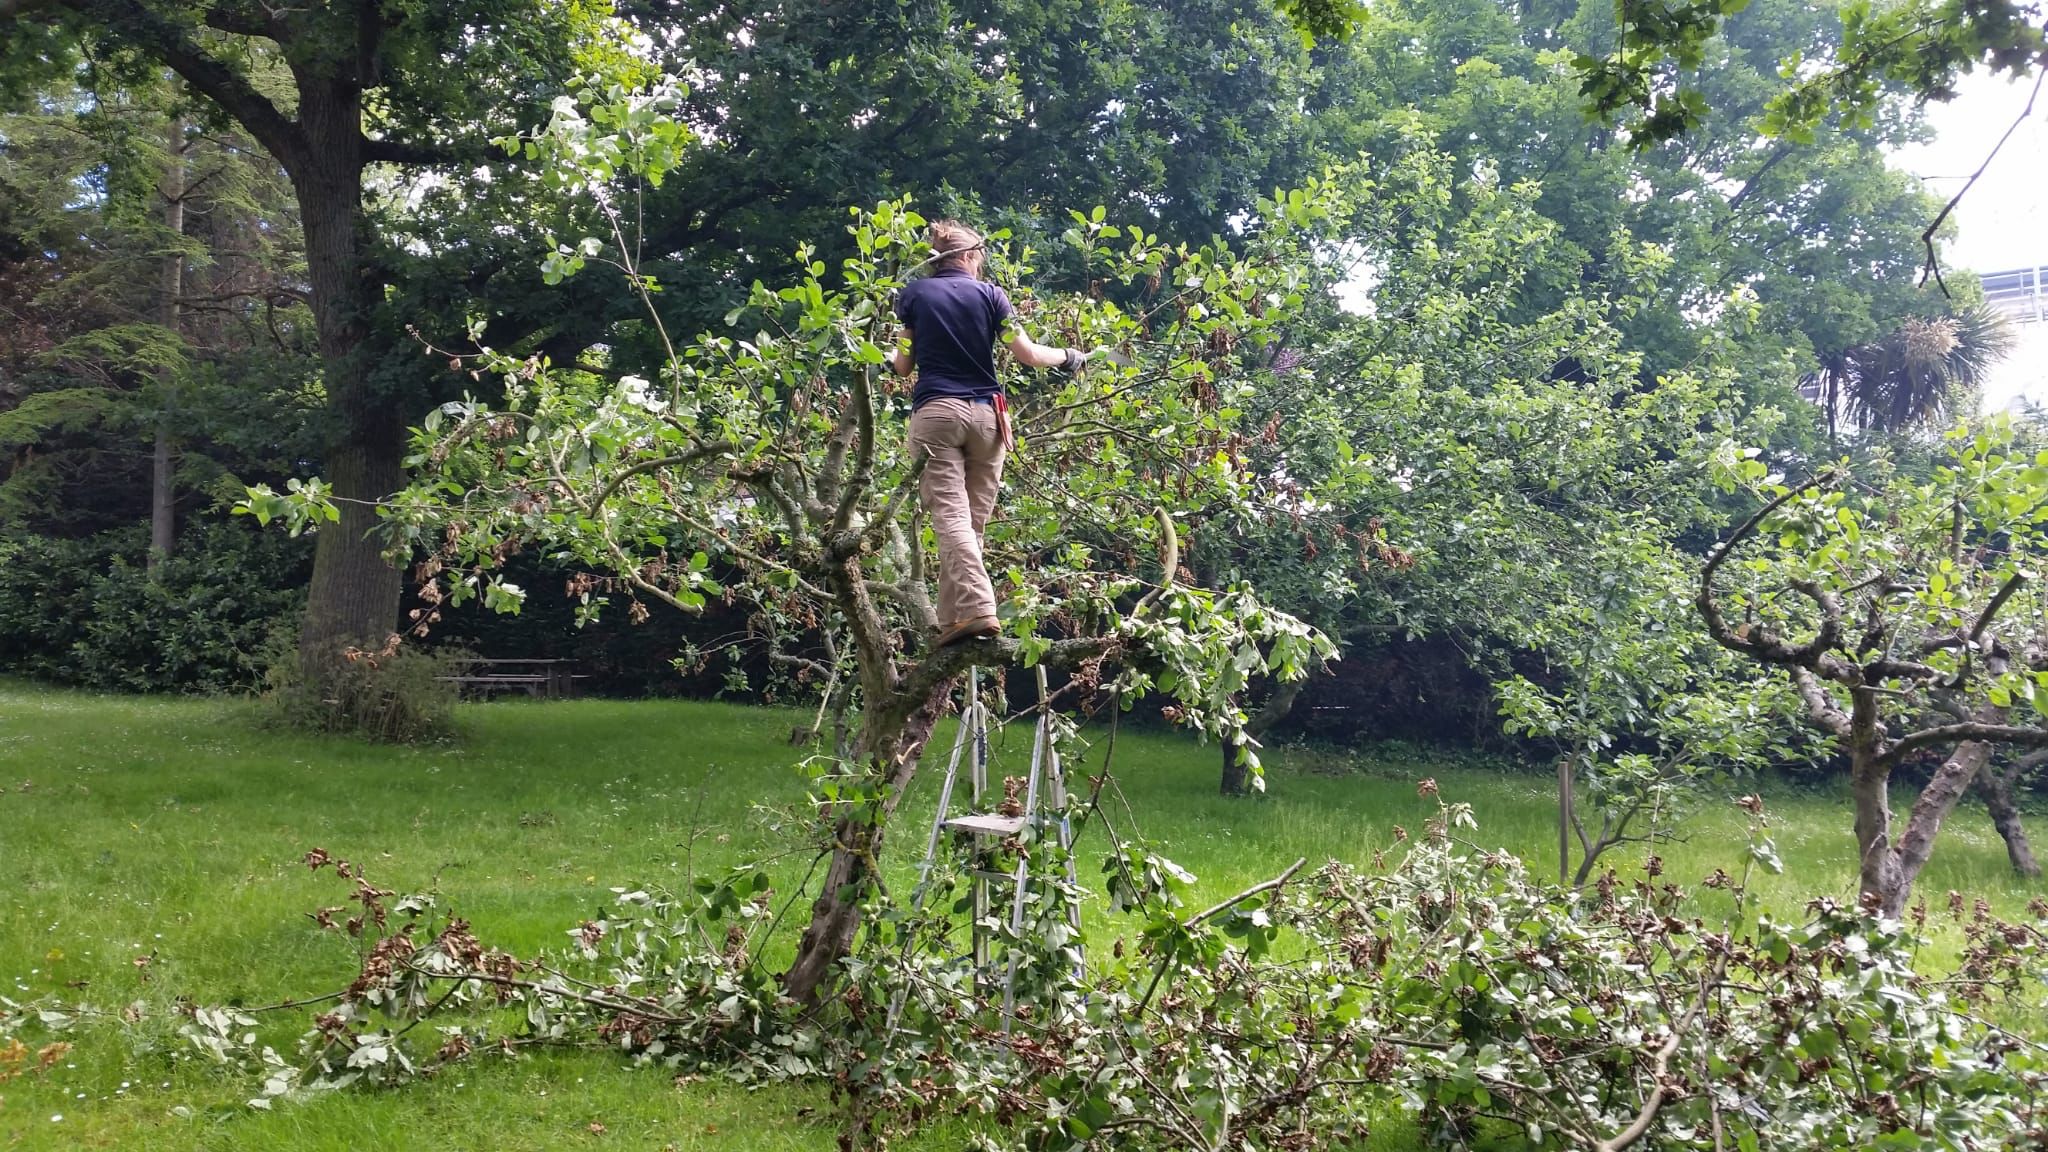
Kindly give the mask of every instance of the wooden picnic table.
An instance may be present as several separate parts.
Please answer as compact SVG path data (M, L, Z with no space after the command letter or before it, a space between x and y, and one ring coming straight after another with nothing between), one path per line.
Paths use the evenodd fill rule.
M462 661L463 672L439 677L445 682L455 683L465 694L489 694L493 692L519 690L537 698L561 698L570 695L575 682L588 676L570 672L576 661L564 659L474 658Z

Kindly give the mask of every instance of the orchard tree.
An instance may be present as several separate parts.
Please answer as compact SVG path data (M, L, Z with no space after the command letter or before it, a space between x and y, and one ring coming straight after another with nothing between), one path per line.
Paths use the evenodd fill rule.
M1674 837L1676 825L1701 803L1709 789L1772 763L1795 759L1796 702L1784 685L1719 647L1691 617L1689 601L1697 567L1647 515L1637 532L1605 532L1596 543L1606 556L1573 555L1586 564L1582 586L1534 614L1554 637L1538 651L1542 680L1511 674L1496 686L1507 731L1551 744L1559 760L1559 883L1581 887L1594 877L1602 856L1627 844L1655 845Z
M1850 760L1861 892L1889 916L1899 915L1949 813L2001 746L2048 748L2048 602L2044 602L2041 566L2048 558L2048 454L2023 447L2003 419L1950 434L1945 458L1926 479L1839 466L1796 486L1771 485L1760 460L1742 461L1742 475L1771 497L1706 560L1697 597L1698 611L1713 639L1737 654L1782 673L1799 694L1807 721L1834 739ZM1948 750L1901 824L1894 822L1889 793L1892 774L1909 756Z
M1288 262L1157 242L1151 234L1078 214L1068 240L1101 278L1144 297L1137 311L1093 295L1019 300L1027 324L1072 345L1125 347L1135 362L1044 386L1013 381L1025 403L1001 517L989 527L988 562L1007 593L1002 639L935 650L928 533L915 494L921 468L904 450L908 398L884 369L895 291L929 259L918 215L888 202L852 221L853 255L836 273L801 247L794 282L777 290L758 284L732 319L742 334L674 344L659 380L608 377L486 351L462 364L503 378L503 403L463 400L433 411L414 437L415 483L383 504L394 551L417 556L421 595L430 605L474 598L513 611L528 593L504 581L500 568L514 552L530 548L589 571L571 587L588 613L658 604L690 612L721 596L844 639L857 687L858 727L848 759L823 763L817 788L831 856L785 989L800 1000L817 997L853 945L864 907L876 895L883 837L960 673L973 664L1051 663L1130 705L1149 691L1169 695L1178 722L1229 739L1245 722L1232 697L1255 675L1294 680L1334 652L1324 637L1240 587L1204 589L1177 580L1176 520L1214 508L1256 502L1271 480L1247 466L1237 427L1248 362L1301 302L1302 271ZM609 265L644 291L629 214L612 198L625 173L659 181L680 154L675 89L611 87L561 101L547 130L515 146L562 184L592 196L608 233L563 244L546 269L550 278L577 275L591 262ZM310 481L285 494L253 489L245 510L303 525L337 521L324 484ZM1125 544L1108 555L1076 539L1084 533ZM668 340L657 298L647 295L650 323ZM1155 548L1161 573L1151 582L1138 576Z
M1298 490L1278 514L1206 522L1191 531L1195 571L1253 581L1269 597L1350 644L1372 645L1388 634L1455 645L1463 658L1495 680L1517 730L1556 739L1597 808L1613 813L1604 831L1584 828L1583 860L1678 814L1684 785L1754 759L1773 730L1733 696L1696 710L1684 703L1697 684L1719 681L1695 659L1717 651L1702 631L1670 625L1673 606L1686 615L1692 568L1679 541L1720 521L1712 472L1730 433L1768 437L1783 414L1748 410L1729 352L1761 310L1749 293L1733 295L1690 372L1653 372L1623 333L1628 322L1659 304L1673 261L1623 232L1607 239L1626 292L1553 294L1554 284L1592 276L1593 259L1541 210L1546 192L1532 180L1508 185L1486 168L1467 176L1417 128L1401 143L1262 206L1262 218L1295 216L1318 225L1298 259L1333 281L1367 279L1371 289L1347 309L1328 304L1292 323L1246 413L1263 431L1247 451ZM1254 730L1291 702L1291 685L1276 686L1254 718ZM1541 667L1542 686L1515 674Z

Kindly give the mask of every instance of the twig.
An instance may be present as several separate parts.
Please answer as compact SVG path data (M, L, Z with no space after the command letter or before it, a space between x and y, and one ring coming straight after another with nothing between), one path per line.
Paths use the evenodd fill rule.
M278 1003L254 1007L237 1007L236 1011L251 1013L259 1013L291 1009L338 1000L348 994L344 990L322 995L297 999L287 999Z
M1273 878L1255 885L1216 904L1188 921L1189 928L1200 924L1244 901L1265 892L1277 889L1286 883L1307 863L1304 857L1298 859L1282 873Z
M1926 260L1919 283L1923 287L1929 275L1933 277L1945 298L1953 298L1941 274L1934 244L1935 233L1987 169L2017 129L2031 114L2044 81L2048 79L2048 71L2043 71L2038 76L2027 103L1983 161L1923 232L1921 239L1926 252Z

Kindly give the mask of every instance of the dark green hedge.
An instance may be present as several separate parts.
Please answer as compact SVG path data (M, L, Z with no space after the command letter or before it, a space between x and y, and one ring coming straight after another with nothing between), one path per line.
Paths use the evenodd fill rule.
M147 532L140 526L79 539L62 539L20 532L0 534L0 671L81 686L129 691L222 692L255 688L261 683L265 650L297 627L310 571L311 542L235 523L199 522L188 527L174 552L154 577L145 570Z

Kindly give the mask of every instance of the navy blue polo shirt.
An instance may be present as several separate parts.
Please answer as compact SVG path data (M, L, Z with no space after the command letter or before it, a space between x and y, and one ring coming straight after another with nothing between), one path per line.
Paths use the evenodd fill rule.
M945 397L974 401L985 401L1002 391L996 372L994 349L1004 323L1014 312L1004 290L957 269L947 269L913 281L899 291L895 314L912 332L912 358L918 374L913 394L913 410L931 399Z

